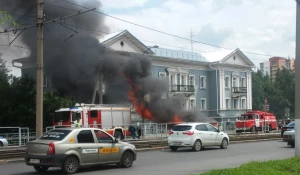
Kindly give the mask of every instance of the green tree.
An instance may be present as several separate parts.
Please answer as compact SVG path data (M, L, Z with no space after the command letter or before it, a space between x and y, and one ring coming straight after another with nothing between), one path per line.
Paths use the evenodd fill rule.
M259 71L255 72L252 72L252 92L253 96L252 101L252 105L253 109L258 110L262 110L263 106L264 98L265 94L264 91L264 87L263 74Z
M13 20L12 16L8 15L6 11L0 10L0 22L3 26L5 23L6 22L12 23L14 26L18 26L18 24Z

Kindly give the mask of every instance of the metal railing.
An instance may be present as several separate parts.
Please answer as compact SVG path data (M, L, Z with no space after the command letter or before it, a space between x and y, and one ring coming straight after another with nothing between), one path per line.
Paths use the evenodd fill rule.
M193 85L171 85L170 90L172 92L195 92L195 86Z
M232 87L232 92L235 93L247 93L247 87Z
M160 139L168 137L169 132L177 123L140 123L141 133L141 138L154 139ZM5 133L0 133L0 136L6 138L10 146L24 146L27 142L35 140L36 136L35 132L29 132L29 128L15 127L0 127L0 132L2 128L3 129L14 129L19 132ZM224 132L228 134L237 134L236 126L236 122L224 122L222 123L217 123L217 128ZM129 133L129 128L130 124L125 124L127 125L118 126L122 128L124 137L123 139L127 140L133 138L130 132ZM252 132L246 129L240 132L246 134L251 133L266 133L270 132L270 127L263 127L261 131L257 132L258 131ZM64 127L72 127L69 125L62 126L52 126L46 127L46 132L52 129ZM103 128L108 128L108 126L102 125L91 125L82 127L94 127L99 128L107 130ZM271 124L265 121L264 126L268 126ZM136 137L138 134L137 129L135 135ZM137 128L137 124L132 125ZM275 132L279 132L278 128Z

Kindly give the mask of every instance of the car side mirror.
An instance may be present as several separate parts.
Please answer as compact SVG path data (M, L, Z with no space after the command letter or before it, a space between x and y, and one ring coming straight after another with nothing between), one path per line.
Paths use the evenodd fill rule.
M217 129L217 132L220 132L220 129Z
M114 143L118 143L120 141L118 139L114 138Z

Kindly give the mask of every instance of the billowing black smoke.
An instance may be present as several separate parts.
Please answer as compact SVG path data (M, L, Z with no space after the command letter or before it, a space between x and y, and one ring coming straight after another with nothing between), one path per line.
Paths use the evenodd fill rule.
M104 25L102 16L93 12L89 12L78 16L66 19L60 22L47 24L44 27L44 70L48 79L54 89L63 96L71 96L77 101L83 103L90 103L91 101L97 75L99 70L103 78L105 88L104 103L128 103L130 93L133 85L139 88L134 89L134 95L138 103L144 105L144 108L149 109L156 121L163 122L171 121L175 115L185 120L192 121L196 119L198 114L181 110L181 97L165 98L160 98L168 92L168 82L152 78L151 71L151 60L145 56L134 54L130 54L130 56L125 56L110 50L99 44L97 37L104 33L95 33L91 31L82 29L82 27L102 31L109 32L108 28ZM25 16L18 22L21 26L36 23L35 19L36 9L36 0L9 0L0 2L0 7L3 8L16 19L27 12L31 9L33 10ZM62 1L54 0L44 0L44 10L46 21L56 18L76 13L79 10L85 10L81 8ZM36 58L36 28L32 28L24 31L19 39L30 48L31 54L29 58L33 64ZM101 3L97 0L74 0L73 2L89 8L101 9ZM78 32L77 33L63 26L67 26ZM55 7L51 5L62 7L62 8Z

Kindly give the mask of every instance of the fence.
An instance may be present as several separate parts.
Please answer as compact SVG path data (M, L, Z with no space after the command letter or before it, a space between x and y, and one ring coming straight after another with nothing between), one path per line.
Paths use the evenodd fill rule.
M31 140L33 140L29 131L29 128L27 127L0 127L0 136L5 137L7 141L9 146L20 146L24 145ZM6 132L9 130L10 130L10 132Z
M29 128L19 127L0 127L0 136L6 138L9 144L9 146L20 146L24 145L28 142L36 139L36 135L35 132L29 132ZM167 137L169 132L177 123L140 123L141 130L141 134L142 138L162 138ZM218 123L216 127L228 134L236 134L236 123L234 122L226 122L222 123ZM123 128L125 133L125 138L123 139L128 139L132 138L128 129L130 125L126 125L118 126ZM52 129L66 127L70 127L70 125L64 125L60 126L52 126L46 127L46 132ZM87 127L108 128L108 126L102 125L88 125L90 126L85 126ZM267 128L262 128L262 132L266 133L270 131L270 127L265 127ZM14 132L4 133L3 134L3 130L14 130ZM244 133L250 133L245 130L241 132ZM268 121L267 123L266 121L265 125L269 125Z

